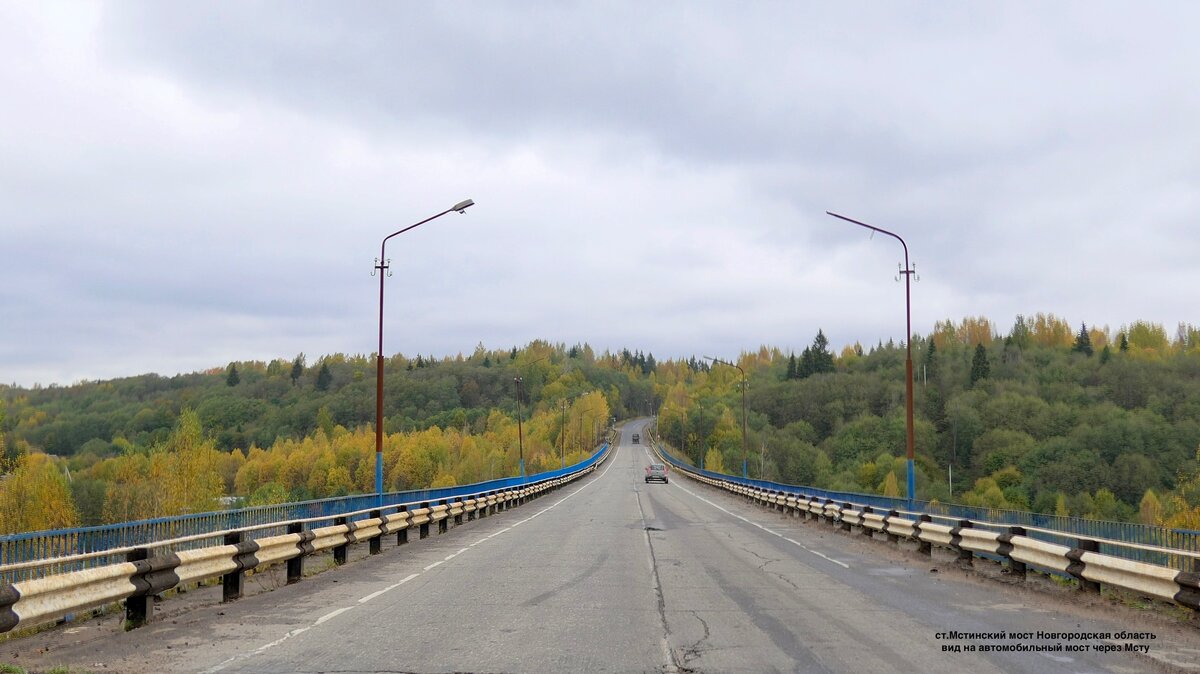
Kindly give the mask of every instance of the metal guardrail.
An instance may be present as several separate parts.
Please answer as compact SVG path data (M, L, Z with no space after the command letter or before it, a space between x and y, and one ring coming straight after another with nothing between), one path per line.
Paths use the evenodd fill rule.
M74 613L124 600L127 630L146 624L153 611L154 597L176 587L217 577L222 578L223 602L242 597L246 572L286 561L288 585L303 579L303 558L324 551L330 551L336 564L345 564L349 545L368 541L371 555L382 552L382 537L395 533L397 546L408 543L408 530L417 529L420 538L426 538L435 526L439 534L449 531L451 520L455 526L519 505L594 471L609 455L607 443L586 460L566 469L538 474L515 485L380 508L376 506L338 516L329 526L307 527L325 516L157 542L150 546L123 549L120 560L0 586L0 633L59 619ZM171 550L176 543L216 539L220 540L197 549ZM50 568L67 560L23 563L22 568ZM114 548L110 554L88 555L87 560L103 560L118 553ZM283 533L264 534L285 527ZM428 495L445 490L428 490Z
M835 524L848 532L857 529L873 538L879 533L895 543L903 539L917 542L919 554L931 555L933 545L954 550L960 564L970 565L976 556L1006 562L1011 574L1024 579L1028 565L1077 580L1080 590L1099 593L1104 584L1200 611L1200 573L1130 559L1100 552L1100 541L1084 537L1072 538L1065 545L1040 539L1033 534L1042 533L1061 536L1061 532L1036 531L1017 526L880 507L786 490L769 489L749 484L753 481L700 470L677 461L655 443L655 451L690 478L733 493L773 509ZM1187 553L1178 556L1199 560L1199 554ZM1123 546L1137 545L1108 541Z
M87 527L0 535L0 583L10 583L124 561L124 550L170 540L179 540L169 548L175 552L209 546L226 531L249 529L255 538L282 534L288 521L307 520L315 527L332 524L337 517L378 508L394 509L403 504L442 500L469 494L506 489L570 474L595 463L609 446L605 442L588 458L571 466L524 477L511 477L446 488L390 492L382 495L368 494L193 514ZM73 559L59 563L31 566L26 563L67 557ZM96 554L114 550L121 551L110 555ZM275 528L260 528L277 523Z
M1134 523L1104 521L1020 511L916 500L911 511L907 499L870 494L837 491L738 477L695 468L672 455L656 438L655 442L664 458L674 465L710 477L764 490L802 495L869 506L887 511L912 512L948 519L968 519L996 527L1019 526L1030 529L1030 536L1060 544L1078 538L1098 539L1104 554L1167 567L1182 571L1198 571L1197 561L1200 556L1200 531Z

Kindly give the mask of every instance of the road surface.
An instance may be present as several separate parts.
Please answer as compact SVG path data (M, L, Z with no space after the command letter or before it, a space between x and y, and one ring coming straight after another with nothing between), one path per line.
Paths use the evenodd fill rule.
M1059 652L1043 653L945 652L942 647L1016 644L1021 639L949 639L946 633L1155 631L1123 617L1091 619L1085 611L1003 588L930 571L931 562L834 531L832 527L785 517L675 475L668 485L643 483L647 449L630 441L635 430L646 439L645 421L626 424L615 454L589 478L514 509L384 553L288 586L230 604L200 608L132 632L61 645L48 655L26 652L14 663L29 667L64 664L101 671L238 673L301 672L970 672L1141 672L1156 669L1152 661L1134 653ZM1133 640L1158 651L1169 646L1166 637L1156 642ZM1086 638L1078 643L1094 646L1109 642Z

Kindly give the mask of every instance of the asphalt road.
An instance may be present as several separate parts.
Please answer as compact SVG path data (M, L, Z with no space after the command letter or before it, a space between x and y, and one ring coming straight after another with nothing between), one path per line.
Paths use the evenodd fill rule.
M111 671L268 672L963 672L1142 672L1152 668L1150 660L1128 653L1015 653L943 652L943 645L1013 644L1012 640L948 640L939 632L1108 632L1141 628L1126 622L1082 617L1079 611L1053 609L1025 594L1013 597L1002 587L930 573L929 565L900 553L880 554L884 543L851 540L827 526L790 519L680 477L665 485L643 483L646 447L630 443L638 422L626 426L618 450L594 476L517 508L325 573L301 583L225 605L204 608L87 646L87 653L57 652L65 662Z

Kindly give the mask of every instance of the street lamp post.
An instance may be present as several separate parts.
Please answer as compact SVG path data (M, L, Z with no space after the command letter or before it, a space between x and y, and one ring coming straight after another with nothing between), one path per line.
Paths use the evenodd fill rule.
M746 374L743 368L739 365L726 361L708 356L704 356L704 358L711 361L715 364L722 364L736 368L741 373L742 381L742 429L743 461L743 478L748 478L747 457L747 433L746 382Z
M525 475L525 465L523 455L523 445L522 410L521 403L523 378L517 375L514 379L516 387L516 394L518 410L519 451L519 467L520 475L523 481Z
M915 266L910 265L907 243L898 235L889 231L827 210L828 215L894 238L900 242L904 251L904 266L899 272L905 279L906 319L906 373L905 377L906 393L906 410L907 480L909 508L913 508L915 497L915 482L914 465L915 451L913 411L913 381L911 307L911 280L915 273Z
M386 257L386 245L388 240L453 211L464 213L466 208L475 204L472 199L466 199L448 209L389 235L382 240L381 251L374 268L379 274L379 318L378 329L376 411L375 443L376 449L375 482L378 505L382 506L383 490L383 461L382 457L383 435L384 355L383 347L384 319L384 277L390 275L390 262Z
M561 415L559 440L560 448L560 457L561 467L565 469L565 438L564 434L565 428L565 420L567 404L567 398L564 398L561 402L562 411Z

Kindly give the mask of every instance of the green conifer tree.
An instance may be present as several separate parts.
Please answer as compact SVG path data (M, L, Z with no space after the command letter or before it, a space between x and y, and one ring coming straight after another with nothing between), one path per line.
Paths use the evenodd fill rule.
M990 376L990 367L985 346L980 342L976 347L972 361L972 365L970 373L970 383L973 385L979 381Z
M316 381L316 389L320 391L324 391L328 390L332 382L332 375L327 364L323 363L318 373Z
M1094 353L1093 349L1088 331L1085 323L1083 323L1080 331L1076 338L1071 352L1082 353L1086 356L1090 357Z
M301 353L293 360L290 376L293 386L297 385L300 378L303 375L305 367L305 357L303 353Z

